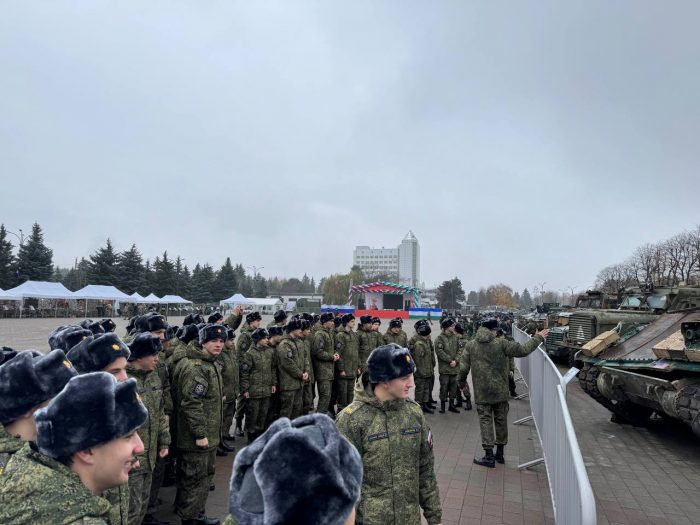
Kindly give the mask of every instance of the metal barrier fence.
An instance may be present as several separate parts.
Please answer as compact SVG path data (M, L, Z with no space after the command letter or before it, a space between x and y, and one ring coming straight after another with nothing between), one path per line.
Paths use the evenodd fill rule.
M532 415L516 422L517 425L529 420L534 421L542 447L543 457L524 464L518 468L527 468L544 461L546 467L556 523L567 525L596 525L596 509L594 495L590 485L566 402L566 382L541 345L535 351L525 358L516 358L516 364L528 388ZM514 326L513 335L516 342L524 343L531 337Z

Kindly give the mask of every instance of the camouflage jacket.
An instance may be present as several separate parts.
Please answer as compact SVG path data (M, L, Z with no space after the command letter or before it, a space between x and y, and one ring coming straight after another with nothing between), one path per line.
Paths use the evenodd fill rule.
M274 349L271 347L262 347L256 344L245 353L240 364L240 394L247 392L252 399L271 397L272 393L272 386L277 386L277 371L273 363L273 357Z
M340 356L340 360L336 362L336 369L338 373L345 371L345 376L337 376L346 379L350 379L354 380L357 376L357 371L360 366L359 353L359 341L357 332L343 330L345 331L337 333L335 347Z
M362 329L358 329L357 333L359 346L358 352L359 360L359 366L362 370L366 370L366 365L367 359L369 355L374 348L372 345L374 338L371 331Z
M222 381L220 369L221 365L216 363L217 358L192 346L188 346L184 357L177 361L173 375L173 397L176 410L175 424L176 429L175 444L179 449L188 450L203 450L196 446L195 440L207 437L210 448L218 446L220 439L220 430L222 418Z
M136 431L144 444L144 453L138 456L141 470L152 471L155 467L158 452L169 447L170 441L169 422L164 410L164 392L160 376L157 370L151 371L137 370L128 364L126 369L128 376L136 379L137 383L138 393L148 412L148 421Z
M435 343L435 350L437 357L439 374L450 375L457 375L459 371L458 366L450 367L450 361L459 361L458 350L458 343L456 335L448 331L444 331L437 336Z
M389 329L383 336L383 344L388 344L393 343L397 344L402 347L407 348L408 346L408 339L406 334L403 330L396 335L392 333Z
M336 333L332 330L322 329L315 332L312 343L312 361L315 373L315 377L317 381L332 381L334 378L335 363L333 359L335 351L334 337Z
M374 331L370 332L371 345L370 346L370 352L376 348L384 344L384 335L378 331L374 330Z
M237 315L231 313L226 318L224 322L230 329L235 331L241 324L243 319L243 314Z
M479 328L474 339L468 342L460 361L458 383L461 387L465 384L467 375L471 370L474 389L474 401L478 404L493 404L509 400L508 374L509 370L509 358L526 356L535 350L544 340L539 336L535 336L523 345L501 338L495 338L490 330L483 328Z
M302 374L308 371L309 367L309 363L305 360L304 345L300 339L293 339L290 335L285 335L279 344L276 349L276 353L280 391L290 391L302 388L303 383Z
M165 351L159 353L159 361L156 370L161 380L163 394L164 410L165 414L169 416L173 411L173 406L171 392L170 377L170 373L167 361L167 356Z
M58 524L107 525L111 505L106 499L96 496L85 487L76 473L66 466L41 454L32 447L30 443L25 443L9 462L0 487L0 521L3 525L26 524Z
M415 335L409 342L409 350L412 356L416 366L415 376L423 378L433 377L434 373L433 351L432 350L429 336L425 337Z
M239 336L237 340L236 349L238 353L238 361L240 364L242 355L251 347L253 343L251 334L255 330L246 322L241 329Z
M360 502L357 507L356 524L371 525L421 525L420 510L422 506L428 524L437 524L442 521L439 492L434 471L434 460L432 446L432 434L418 404L410 400L379 401L371 391L366 373L356 382L354 401L339 414L337 420L338 429L356 448L362 457L364 471Z
M465 351L466 345L469 339L466 334L455 334L456 339L457 341L457 345L458 351L457 356L458 360L460 360L462 355Z
M285 322L279 323L273 320L266 325L267 330L268 329L275 326L279 326L279 327L283 328L285 324Z
M20 438L10 435L4 428L2 424L0 424L0 480L2 479L2 475L12 455L22 448L24 443Z
M103 493L103 498L107 500L111 505L109 512L109 517L108 521L110 525L128 525L128 521L130 495L129 493L128 484L126 484L109 489Z
M307 371L309 375L309 380L306 382L310 382L311 384L315 383L315 378L314 369L312 363L311 351L313 340L313 334L308 335L300 339L304 352L304 358L307 365Z
M240 387L240 382L239 369L240 365L236 348L228 348L224 346L222 352L216 360L221 366L223 401L226 404L234 403L239 393Z

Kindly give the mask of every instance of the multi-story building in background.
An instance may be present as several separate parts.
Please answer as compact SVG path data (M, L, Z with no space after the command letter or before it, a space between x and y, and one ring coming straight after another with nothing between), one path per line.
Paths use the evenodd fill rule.
M353 264L359 266L369 280L379 276L387 276L397 280L401 284L418 287L420 283L420 247L418 241L413 232L409 231L397 248L371 248L367 246L357 246L353 253Z

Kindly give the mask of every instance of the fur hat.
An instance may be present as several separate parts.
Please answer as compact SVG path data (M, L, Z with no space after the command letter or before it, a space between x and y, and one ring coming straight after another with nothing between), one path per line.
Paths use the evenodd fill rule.
M114 332L116 328L116 325L112 319L106 318L101 319L99 322L103 329L105 333Z
M355 448L339 432L335 424L328 416L320 414L310 414L291 421L286 418L278 419L253 443L240 451L235 458L230 486L229 509L238 525L261 525L291 523L302 523L332 525L343 525L359 500L363 470L361 457ZM299 476L299 472L306 472L305 476Z
M74 377L47 407L37 411L35 417L37 428L37 445L41 453L52 458L62 458L132 433L146 422L148 415L147 410L141 401L137 391L137 383L135 379L129 379L119 384L111 373L97 372Z
M186 344L199 337L199 330L196 324L187 324L182 327L179 331L180 332L178 336L181 341Z
M420 320L415 326L416 333L421 336L426 336L431 334L432 330L431 326L426 322L424 320L421 324Z
M397 317L393 319L399 322L398 323L402 326L403 324L403 318L399 317Z
M227 340L231 340L235 339L236 335L234 330L226 326Z
M367 360L369 380L373 384L390 381L394 379L406 376L414 373L416 369L415 364L407 348L391 343L391 344L380 346L373 350Z
M17 356L17 351L9 347L2 346L0 353L0 365L12 359Z
M361 316L360 317L360 324L362 325L367 324L371 324L372 322L372 316L370 315L363 315Z
M344 315L343 315L341 319L341 322L343 326L346 326L350 321L355 320L355 316L353 314L349 313Z
M377 324L381 325L381 319L378 317L372 317L372 324Z
M298 319L292 319L284 326L286 333L290 333L296 330L301 330L302 328L302 321Z
M287 319L287 313L283 310L280 309L275 312L273 316L275 322L279 323Z
M131 333L134 329L136 320L139 316L136 315L131 317L126 327L126 331L127 333Z
M455 331L460 334L464 334L465 333L465 329L463 325L459 322L458 321L455 325Z
M167 330L168 325L163 316L159 315L153 315L147 317L147 330L145 331L151 332L161 330Z
M311 327L311 323L309 320L305 319L301 319L300 324L301 322L301 329L304 330L309 330Z
M450 317L445 317L440 323L440 325L443 330L447 329L455 324L455 323L454 319Z
M306 312L303 312L301 315L301 319L308 321L310 324L313 320L313 316L310 313Z
M201 345L207 342L212 340L219 339L226 342L227 336L227 332L226 328L220 325L212 324L207 324L199 329L199 341Z
M34 357L31 351L19 353L15 358L0 366L0 423L4 425L9 424L28 412L34 407L49 400L58 394L73 376L77 376L77 371L67 359L63 351L58 349L44 356Z
M66 354L68 358L80 374L91 372L95 372L103 370L118 358L123 357L128 360L130 355L130 350L121 340L116 334L110 333L96 336L90 336L83 340L75 346Z
M82 327L89 330L95 335L105 333L104 329L100 322L97 322L90 319L85 319L78 324Z
M148 318L156 314L152 312L150 312L144 315L137 316L134 322L134 330L137 332L144 332L148 331Z
M284 332L283 328L279 326L271 326L271 327L267 329L269 334L269 337L282 336Z
M209 316L207 319L207 323L211 324L215 324L218 321L223 319L223 315L219 312L217 311Z
M179 327L176 325L172 325L168 324L168 327L166 331L165 338L166 341L169 340L176 338L179 330Z
M246 321L249 325L250 324L255 321L262 320L262 316L261 316L260 312L252 312L246 315Z
M255 330L254 330L251 335L252 340L257 343L258 342L263 339L269 339L270 336L269 331L263 328L259 328Z
M495 318L491 318L482 322L481 325L483 327L490 330L496 330L498 327L498 322Z
M316 323L320 322L320 314L313 314L312 317L312 324L316 324Z
M392 319L389 323L389 328L402 328L402 323L397 319Z
M200 314L196 314L190 313L184 318L183 322L183 326L187 325L198 324L202 323L203 322L203 318Z
M69 326L60 326L51 333L49 337L49 345L52 350L56 349L60 349L67 353L70 349L84 339L93 335L91 331L83 328L77 325L71 325Z
M320 320L321 324L325 324L326 322L333 321L334 317L332 313L328 312L320 314Z
M128 361L131 361L156 354L163 350L160 338L149 333L141 333L136 335L134 339L128 344L131 354Z

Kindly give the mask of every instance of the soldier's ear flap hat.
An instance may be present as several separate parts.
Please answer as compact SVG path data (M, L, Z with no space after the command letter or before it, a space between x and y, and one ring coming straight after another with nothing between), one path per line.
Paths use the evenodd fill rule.
M0 353L0 365L12 359L17 356L17 351L9 347L2 346Z
M291 319L284 327L287 333L290 333L296 330L301 330L303 325L301 319Z
M447 317L441 321L440 325L442 329L446 329L456 324L453 318L449 317Z
M199 333L199 330L196 324L189 324L183 326L180 331L179 338L182 342L186 344L198 337Z
M37 358L31 351L21 352L13 359L0 366L0 423L4 425L11 423L27 413L33 408L53 398L59 393L72 377L76 376L78 373L68 360L62 350L57 349L44 356L40 354Z
M50 402L48 406L37 411L35 417L37 428L37 445L41 453L52 458L64 458L76 453L130 434L146 422L148 414L138 394L136 380L132 378L118 384L113 375L102 371L74 377L58 395Z
M389 324L389 327L392 328L400 328L402 327L402 323L397 319L392 319Z
M186 316L185 317L183 321L183 326L191 325L192 324L196 324L194 319L194 315L191 313Z
M334 317L334 323L335 327L339 327L342 323L343 317L345 316L337 316L339 317Z
M431 334L432 330L429 324L425 323L421 324L416 326L416 332L421 336L426 336Z
M381 326L381 319L378 317L373 317L372 320L372 324L380 324Z
M341 321L343 325L344 326L348 324L351 321L355 319L355 317L353 314L349 313L342 316Z
M281 322L287 319L287 313L283 310L278 310L274 313L273 317L275 322Z
M236 335L235 334L235 330L232 329L227 327L226 329L227 335L227 340L231 340L235 339Z
M227 329L221 325L213 324L208 324L199 329L199 341L201 345L207 342L212 340L219 339L226 342L227 336Z
M332 313L326 312L327 313L322 313L320 316L320 321L323 325L327 322L335 320L334 319L334 317Z
M267 328L270 337L281 336L283 335L284 331L282 327L278 326L271 326L268 330Z
M69 326L60 326L51 333L49 337L49 345L52 350L56 349L60 349L67 352L74 346L84 339L93 335L91 331L76 325Z
M256 321L261 320L262 320L262 315L258 312L252 312L246 315L246 322L249 324Z
M103 329L105 333L114 332L116 328L116 325L113 320L108 318L105 318L100 321L99 322Z
M158 315L155 315L147 317L147 330L143 330L151 332L161 330L167 330L168 325L163 316Z
M112 333L95 336L89 336L71 349L66 355L79 373L97 372L103 370L118 358L123 357L128 360L130 355L130 350L121 340L117 335Z
M364 325L365 324L371 324L372 322L372 316L370 315L362 315L360 318L360 323Z
M465 333L465 329L463 325L459 322L455 324L455 331L460 334L464 334Z
M481 326L490 330L496 330L498 327L498 321L495 319L489 319L483 322L482 321Z
M361 457L355 448L338 431L336 426L328 416L320 414L310 414L291 421L286 418L278 419L254 442L240 451L235 458L230 486L229 509L238 525L260 525L292 523L343 525L359 500L363 473Z
M270 336L269 331L263 328L259 328L255 330L254 330L251 335L252 340L257 343L258 342L263 339L269 339Z
M219 312L214 313L208 317L207 322L211 324L215 324L219 320L223 319L223 315Z
M78 323L81 327L91 331L95 335L105 333L104 327L102 326L100 322L95 322L90 319L86 319Z
M416 368L415 364L407 348L391 343L391 344L380 346L373 350L367 360L369 381L374 384L386 382L415 373Z
M160 338L149 333L140 333L134 338L132 342L128 345L131 353L129 360L130 361L157 354L162 350L162 345Z

